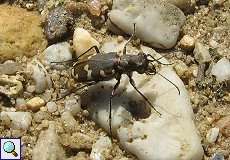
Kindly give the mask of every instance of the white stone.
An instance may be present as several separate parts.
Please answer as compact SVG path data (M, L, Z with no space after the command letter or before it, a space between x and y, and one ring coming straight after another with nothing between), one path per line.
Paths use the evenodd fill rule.
M223 58L219 60L213 67L211 71L212 75L216 76L217 81L221 81L219 82L223 81L228 80L230 79L230 61L228 59L224 58Z
M0 117L2 118L0 118L1 120L4 116L8 116L11 120L12 121L11 124L11 128L14 129L21 129L26 130L30 127L32 119L31 113L29 112L3 112L5 111L1 112Z
M50 46L45 50L44 51L44 62L46 65L50 65L52 68L59 69L65 69L68 63L50 63L53 62L62 62L70 60L72 60L72 53L70 45L66 42L64 42L60 43L54 44Z
M113 9L109 13L110 20L108 20L109 29L114 32L120 34L122 29L122 31L130 35L133 33L133 24L136 23L136 36L143 41L149 43L153 47L161 48L165 49L172 48L176 44L179 33L180 28L185 21L185 17L182 11L174 5L153 0L113 0ZM111 24L110 19L112 22Z
M195 48L193 52L194 54L194 56L197 62L198 61L201 65L201 63L210 62L211 60L211 55L209 54L209 50L201 43L200 42L196 42L195 44Z
M152 110L152 114L147 118L136 121L130 118L130 114L127 110L138 108L137 113L149 108L149 106L137 92L133 88L129 83L127 76L123 75L120 85L112 102L112 127L113 135L117 135L122 146L129 152L135 155L141 160L151 160L155 159L160 160L179 160L201 160L203 156L203 151L199 137L193 121L193 113L188 94L183 83L175 73L170 66L162 66L160 73L179 87L181 93L179 96L177 89L169 82L158 75L153 76L141 75L134 73L133 76L137 87L149 100L162 115L160 116ZM94 121L95 121L108 132L109 128L108 120L109 114L109 98L112 88L115 84L116 80L106 81L90 87L87 92L86 97L83 97L82 101L87 101L88 103L89 110ZM142 50L146 53L151 54L157 58L161 57L160 55L156 55L155 51L146 47L142 47ZM167 63L167 61L162 58L162 62ZM134 102L132 106L130 106L130 102Z
M71 115L76 115L81 109L81 105L80 98L76 96L72 97L70 97L65 100L65 111L69 111L73 114Z
M211 128L208 132L206 136L207 141L210 143L214 143L216 141L219 134L219 128Z
M105 154L106 156L106 151L108 155L108 152L110 152L110 150L112 146L112 145L111 141L109 137L105 137L101 136L96 142L97 143L93 144L92 150L90 155L90 159L93 160L104 160L106 159Z
M35 59L36 60L33 60L31 64L30 62L27 66L27 70L31 71L32 72L32 76L31 76L35 83L35 92L38 93L43 93L46 89L51 87L52 86L52 82L49 75L44 67L39 61Z
M49 102L46 104L48 112L53 113L56 111L57 111L57 106L55 102Z
M95 46L99 47L99 42L92 37L88 31L82 28L75 28L74 34L73 37L73 46L76 53L76 57L80 56L83 53L93 46ZM87 55L96 53L96 52L93 48L91 51L87 53Z
M59 141L59 138L55 130L55 126L52 124L51 123L49 127L46 131L42 131L40 134L36 144L32 152L32 159L35 160L46 160L50 159L61 160L66 159L65 157L65 153Z

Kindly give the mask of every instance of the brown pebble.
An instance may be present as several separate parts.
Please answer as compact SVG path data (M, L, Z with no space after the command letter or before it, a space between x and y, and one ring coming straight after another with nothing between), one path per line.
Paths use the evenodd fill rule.
M224 136L229 137L230 137L230 116L226 116L222 118L216 123L216 125L220 130L220 131Z

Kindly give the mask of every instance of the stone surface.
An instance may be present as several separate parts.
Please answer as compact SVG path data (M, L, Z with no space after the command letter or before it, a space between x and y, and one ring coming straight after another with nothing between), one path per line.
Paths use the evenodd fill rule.
M230 62L227 58L223 58L221 59L215 64L214 65L211 71L212 75L216 76L217 81L221 82L222 81L229 80L230 78Z
M17 129L28 130L31 124L32 118L31 113L27 112L4 112L4 111L0 113L0 119L2 119L6 118L6 115L11 120L10 127L10 128L15 129Z
M206 62L210 62L211 60L211 55L209 54L209 50L201 43L200 42L196 42L195 45L194 52L193 50L194 56L196 60L197 61L201 64Z
M90 156L91 159L94 160L106 160L106 155L107 157L110 153L110 150L112 146L112 145L111 141L109 137L101 137L95 142L97 143L93 144L92 150Z
M38 139L36 144L32 152L32 159L35 160L49 160L47 159L54 160L64 160L65 158L65 153L59 141L59 138L55 130L55 128L54 124L50 124L48 129L46 130L41 132Z
M203 149L193 121L193 114L192 109L186 89L182 82L169 66L163 66L159 72L179 87L181 93L179 96L177 89L170 83L158 75L152 76L140 75L136 73L133 74L133 79L135 80L137 88L142 92L162 115L160 116L153 111L150 115L150 108L145 101L132 87L129 83L128 78L124 75L115 96L112 101L112 127L113 135L117 135L121 145L128 151L137 156L141 160L151 160L155 159L162 160L175 160L179 159L184 160L201 160L203 156ZM90 113L94 121L96 122L107 131L109 130L108 117L109 119L109 98L112 88L115 84L116 80L111 80L111 81L99 83L96 85L89 87L86 97L82 96L82 101L87 101L88 103ZM142 49L145 53L151 54L157 58L161 56L151 49L143 46ZM131 120L130 112L140 120ZM168 63L162 57L162 62Z
M130 35L133 33L133 28L134 28L133 24L136 23L136 36L143 41L149 43L153 47L165 49L172 48L176 44L179 33L180 28L185 21L185 17L182 11L174 5L167 3L160 2L155 0L149 1L151 0L138 1L140 0L113 0L113 8L108 14L110 18L108 21L109 29L114 32L120 34L121 31L126 33Z
M67 68L65 67L67 63L50 63L53 62L62 62L67 61L72 59L72 52L69 43L65 42L61 43L54 44L50 46L46 49L44 50L43 61L44 59L44 64L49 65L53 68L56 69L63 69Z
M27 105L29 109L31 109L33 111L38 111L40 108L41 107L45 105L45 101L39 97L35 97L26 102Z
M28 56L32 56L45 49L47 42L43 34L41 26L40 17L34 12L29 12L24 9L23 9L16 7L4 5L0 5L0 43L0 61L2 61L8 59L13 59L17 56L21 56L24 55Z
M46 20L45 27L45 33L47 38L50 43L54 43L62 41L65 38L72 33L74 23L72 14L65 10L65 8L61 6L55 8L50 11Z
M211 128L208 132L206 136L207 141L210 143L214 143L216 141L219 134L219 128Z
M82 28L75 28L75 29L73 37L73 46L76 53L76 57L80 56L83 53L89 49L90 47L95 46L99 47L99 42L92 37L88 31ZM91 50L93 51L88 52L87 55L91 54L96 53L94 49Z

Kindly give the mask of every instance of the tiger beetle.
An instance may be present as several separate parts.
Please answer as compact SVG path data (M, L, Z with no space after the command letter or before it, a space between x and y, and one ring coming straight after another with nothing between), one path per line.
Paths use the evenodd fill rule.
M137 55L127 55L126 50L127 44L134 38L135 34L135 23L134 26L134 32L125 45L123 49L123 55L120 55L116 52L104 53L103 55L99 50L97 46L93 46L81 55L77 57L77 61L73 64L72 68L71 73L76 82L85 83L83 87L76 89L78 90L88 86L90 86L102 81L107 81L115 78L117 81L112 90L109 101L109 131L112 138L111 117L112 100L115 95L116 90L119 86L122 74L126 74L129 78L129 81L132 86L144 99L154 110L156 112L160 115L162 114L155 109L155 108L150 102L145 95L140 92L136 86L131 74L135 71L140 74L154 75L157 74L159 75L175 86L180 95L180 89L172 82L161 74L156 72L156 68L151 62L157 61L159 64L168 65L172 64L165 64L159 61L162 57L156 60L152 55L141 52ZM93 55L86 60L82 59L78 59L90 51L91 49L95 49L97 53ZM59 63L61 62L56 62Z

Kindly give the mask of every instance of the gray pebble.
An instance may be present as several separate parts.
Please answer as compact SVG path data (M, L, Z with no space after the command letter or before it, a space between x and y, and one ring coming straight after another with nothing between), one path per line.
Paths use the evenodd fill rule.
M50 43L55 43L60 41L64 39L70 32L71 34L73 24L74 24L72 15L68 12L66 11L64 7L59 7L55 8L49 12L45 25L45 33L47 38Z

